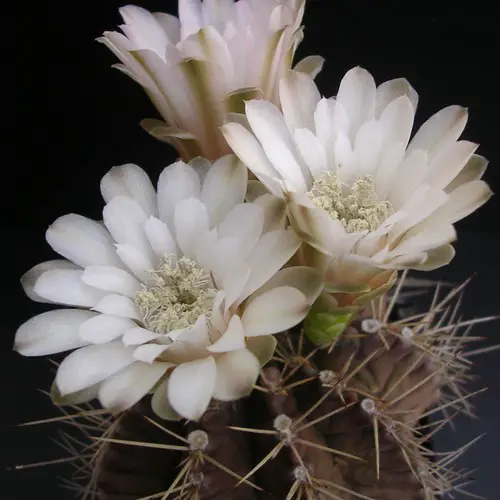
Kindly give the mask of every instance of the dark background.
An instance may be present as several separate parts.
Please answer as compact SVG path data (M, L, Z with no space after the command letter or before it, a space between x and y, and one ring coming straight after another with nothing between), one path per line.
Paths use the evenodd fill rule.
M149 137L138 125L140 118L157 116L139 86L109 66L116 62L110 51L93 40L107 29L114 29L120 20L117 10L124 3L110 0L75 2L48 0L28 6L20 3L16 19L16 80L10 78L11 69L5 62L4 77L8 84L15 83L16 106L14 127L9 114L3 117L13 136L8 141L15 149L15 157L4 162L2 221L4 266L2 328L4 402L8 421L2 428L1 447L8 465L55 459L62 455L48 437L55 435L55 427L15 428L14 424L58 415L46 397L36 390L49 388L52 376L50 364L44 359L25 359L10 351L16 328L31 316L47 308L24 297L18 278L36 263L55 257L43 238L47 226L60 215L71 211L99 219L102 204L99 193L99 179L113 166L132 161L144 167L155 178L161 169L176 158L173 150ZM479 153L491 159L485 178L496 192L500 186L500 138L498 92L498 19L494 1L434 2L387 2L368 0L310 0L306 11L305 36L298 57L318 52L326 58L326 66L316 81L326 97L335 94L341 76L356 64L369 69L378 82L404 75L420 94L418 123L446 105L457 104L469 107L470 121L463 138L481 143ZM500 245L499 200L495 196L484 208L458 224L457 256L450 266L431 275L458 282L476 273L462 308L465 318L500 313L498 294ZM478 388L488 384L490 390L476 399L478 420L459 419L457 432L444 431L435 443L440 451L456 448L482 432L489 434L460 461L462 467L477 469L470 491L493 500L499 498L498 463L500 436L498 420L500 387L498 374L500 351L477 358ZM0 498L7 500L22 500L38 497L57 499L74 497L58 489L56 477L68 471L59 465L41 468L5 473ZM488 338L482 346L498 343L499 323L478 326L476 332ZM176 11L175 0L145 0L140 4L150 10ZM3 55L12 56L10 44ZM10 95L3 96L8 108ZM455 499L467 498L457 493Z

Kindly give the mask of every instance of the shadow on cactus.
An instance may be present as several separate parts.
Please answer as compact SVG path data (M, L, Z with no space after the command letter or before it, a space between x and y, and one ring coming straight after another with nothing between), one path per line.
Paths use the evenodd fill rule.
M425 288L404 287L404 275L391 295L385 294L369 304L340 335L336 335L329 343L318 346L309 340L300 327L278 335L275 356L263 369L251 395L238 401L225 403L214 401L198 422L160 420L153 414L148 398L118 416L90 407L75 406L76 413L51 420L62 421L70 425L69 431L61 436L60 444L69 453L68 460L76 465L73 480L65 480L65 486L79 493L82 498L101 498L106 500L153 499L331 499L410 500L434 498L461 489L468 472L454 469L454 463L476 440L454 451L438 453L427 447L434 435L460 413L472 414L472 407L466 385L471 375L470 357L485 351L469 347L481 338L469 335L472 326L495 317L461 321L458 309L465 284L449 289L437 283L430 308L422 313L402 314L405 297L424 292Z

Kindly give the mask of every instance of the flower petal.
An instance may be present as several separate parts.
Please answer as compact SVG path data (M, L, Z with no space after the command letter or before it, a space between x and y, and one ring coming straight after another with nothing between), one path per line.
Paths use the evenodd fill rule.
M224 352L233 351L245 348L245 334L241 320L241 318L237 315L233 315L225 332L216 342L206 348L210 352Z
M123 267L121 262L116 254L112 239L109 233L102 225L97 222L82 216L74 214L68 214L57 219L48 229L46 233L46 239L50 246L58 253L79 266L84 267L94 264L99 265L115 265L119 267Z
M144 226L145 233L156 257L160 259L166 255L172 255L177 256L177 245L167 225L159 219L151 216L146 222Z
M156 415L163 419L171 421L176 421L181 420L182 417L173 409L167 397L168 393L169 378L166 378L158 387L153 396L151 402L151 406Z
M135 164L126 164L114 167L102 178L100 187L102 196L107 204L116 196L123 196L131 198L135 200L146 214L150 215L157 216L156 196L156 192L150 178L144 170Z
M105 314L138 320L141 319L139 315L134 301L128 297L123 296L116 294L109 294L102 298L93 308L94 310Z
M93 317L81 324L79 331L80 338L88 343L95 344L102 344L114 340L125 333L128 330L135 327L136 323L130 319L102 314Z
M142 362L151 364L164 352L174 344L155 344L151 343L147 344L141 345L135 349L133 354L135 359Z
M195 421L199 420L206 410L210 402L216 382L217 372L215 360L210 356L203 359L193 361L182 364L176 367L169 378L168 391L168 398L174 410L183 417L189 420Z
M114 292L134 299L137 291L139 291L141 285L136 279L123 269L110 266L88 266L84 271L82 277L82 281L86 284L95 288L108 292Z
M89 343L80 338L79 333L80 325L87 320L96 316L94 312L75 309L58 309L43 313L33 317L21 325L15 334L14 349L21 354L25 356L38 356L54 354L81 347Z
M78 266L67 260L61 259L57 259L40 263L33 267L22 276L20 281L26 295L33 301L45 303L50 303L53 302L44 298L35 293L33 289L39 277L47 271L59 269L64 269L75 270L80 269Z
M216 161L206 174L201 191L201 200L206 205L210 222L210 227L216 226L234 206L244 201L246 192L248 175L245 165L234 155L227 155Z
M199 242L200 236L206 234L209 229L209 223L207 210L204 204L197 198L189 198L181 201L176 205L174 216L176 239L183 254L190 259L196 259L196 250Z
M35 284L33 291L39 296L45 298L51 302L65 305L85 307L92 307L104 296L103 292L93 287L87 285L82 281L83 271L71 269L55 269L47 271L41 275Z
M167 363L158 363L151 365L138 362L125 368L103 382L100 387L98 397L103 407L118 412L126 410L132 406L145 396L164 374L171 365Z
M147 283L150 279L150 275L147 271L154 269L154 265L150 255L131 245L125 244L120 245L116 245L116 252L122 261L142 283Z
M269 194L262 194L253 201L253 203L261 207L264 211L264 223L263 232L267 232L279 229L284 229L286 225L286 204L284 200L273 195Z
M246 349L240 349L220 355L216 360L217 376L213 396L216 399L222 401L232 401L241 398L250 394L259 375L260 365L259 361L252 352Z
M58 369L55 381L62 396L79 391L94 385L104 380L110 376L134 362L132 354L133 350L124 346L120 341L114 341L106 344L86 346L71 353L63 360Z
M248 337L246 340L247 349L251 351L255 355L259 361L261 367L266 365L272 358L274 354L277 345L277 341L274 335L264 335L263 336L253 337Z
M122 342L127 346L134 345L140 345L155 339L159 335L144 328L134 326L132 329L127 330L124 334L122 338Z
M281 332L294 326L304 319L309 310L310 306L306 297L303 293L296 289L288 286L282 286L273 289L258 296L247 305L242 317L243 326L247 337L273 334Z

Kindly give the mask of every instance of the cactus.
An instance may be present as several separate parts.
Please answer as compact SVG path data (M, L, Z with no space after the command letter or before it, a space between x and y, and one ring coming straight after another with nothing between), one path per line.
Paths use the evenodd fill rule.
M121 415L108 415L102 410L78 411L70 421L76 430L84 433L85 447L75 453L82 459L77 472L87 471L87 486L80 492L106 500L158 499L201 500L314 499L429 500L451 491L466 473L453 470L453 462L471 443L454 452L437 454L428 445L434 435L458 413L472 411L464 385L470 376L466 346L479 338L468 336L471 325L493 317L464 321L457 317L461 294L466 284L454 288L441 299L439 285L429 310L418 315L408 311L404 318L399 301L404 294L401 279L392 297L385 295L370 303L342 334L326 345L316 346L309 340L300 326L277 336L278 344L273 360L263 368L255 389L249 397L233 402L213 402L198 422L160 420L152 413L149 396Z

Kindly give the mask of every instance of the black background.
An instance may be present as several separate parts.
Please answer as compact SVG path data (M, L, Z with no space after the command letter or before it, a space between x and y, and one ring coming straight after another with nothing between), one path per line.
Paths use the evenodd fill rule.
M4 56L9 57L15 45L15 65L3 64L4 83L15 85L15 112L3 116L9 140L3 142L15 147L13 157L5 156L3 170L2 225L4 265L1 331L4 399L8 422L2 426L1 448L9 465L58 458L60 454L48 438L54 429L47 427L16 429L15 423L57 415L49 402L37 389L48 389L52 376L50 364L44 359L25 359L10 351L16 328L31 316L47 308L31 302L23 295L18 278L36 263L55 257L43 238L47 226L58 216L71 211L99 219L102 204L99 193L99 179L113 166L132 161L146 168L154 179L163 168L176 158L173 150L149 137L138 125L140 118L157 116L139 86L109 66L116 62L110 51L93 40L107 29L114 29L120 20L117 10L123 3L110 0L75 2L47 1L20 5L15 18L15 43L4 47ZM404 75L420 94L417 123L449 104L468 106L471 118L463 137L481 144L478 152L491 160L485 178L496 192L500 186L500 139L497 68L499 57L497 28L498 22L494 1L434 2L390 2L363 0L310 0L306 11L305 34L298 56L319 53L326 58L326 66L317 81L324 96L334 95L343 74L356 64L366 67L379 82ZM496 196L483 208L458 225L457 257L450 266L431 275L458 282L476 273L464 303L464 317L482 316L500 312L498 295L500 243L499 200ZM457 432L445 431L436 441L440 450L458 447L482 432L489 433L459 464L479 470L471 490L492 500L498 499L499 482L496 474L500 436L498 420L500 387L498 373L499 351L477 358L478 388L488 384L490 390L476 399L479 420L460 419ZM5 473L0 498L14 500L39 497L56 499L73 498L57 488L57 475L65 474L65 468L51 466L37 469ZM484 345L498 343L499 323L478 327L476 332L489 338ZM144 0L141 5L153 11L160 10L175 13L176 2ZM11 106L10 94L4 94L4 106ZM19 76L11 78L13 67Z

